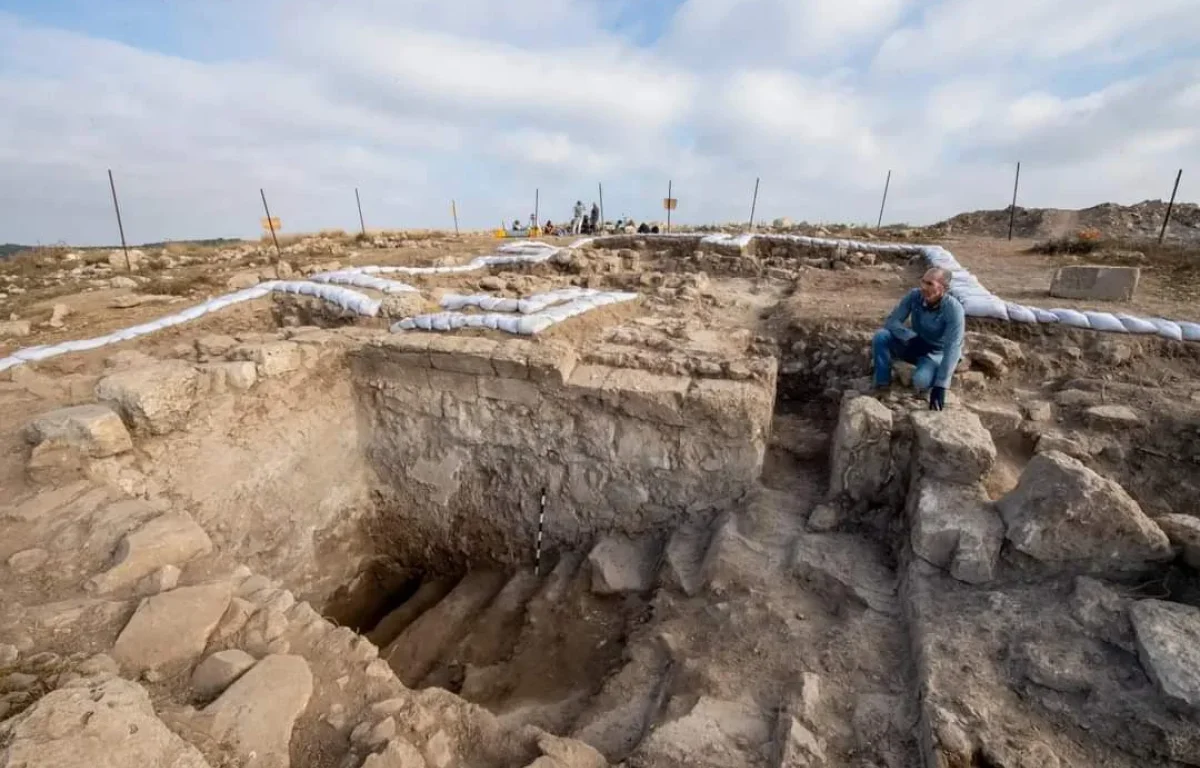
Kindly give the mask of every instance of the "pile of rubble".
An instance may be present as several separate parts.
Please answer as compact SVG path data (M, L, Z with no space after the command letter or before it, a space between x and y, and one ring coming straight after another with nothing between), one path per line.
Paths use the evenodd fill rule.
M1073 234L1084 229L1095 229L1107 238L1145 239L1158 237L1167 209L1167 202L1160 200L1148 200L1129 206L1107 203L1076 211L1070 210L1017 207L1013 228L1014 235L1023 238L1041 239ZM1010 207L1002 210L984 210L959 214L929 228L933 232L1007 238L1010 221ZM1200 243L1200 204L1177 202L1172 210L1166 240L1187 244ZM1058 231L1063 220L1074 222L1074 228L1067 232Z

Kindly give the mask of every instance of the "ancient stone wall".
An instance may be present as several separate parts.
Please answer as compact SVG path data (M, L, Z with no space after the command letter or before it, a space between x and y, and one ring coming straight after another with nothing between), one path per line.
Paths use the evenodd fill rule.
M352 373L365 419L368 458L388 490L380 532L399 556L439 553L457 559L514 561L532 555L543 489L546 495L545 532L549 545L580 543L604 531L643 532L704 510L719 508L743 494L760 474L774 401L775 360L765 360L766 377L738 381L670 375L581 363L572 349L555 343L401 334L365 346L351 354Z

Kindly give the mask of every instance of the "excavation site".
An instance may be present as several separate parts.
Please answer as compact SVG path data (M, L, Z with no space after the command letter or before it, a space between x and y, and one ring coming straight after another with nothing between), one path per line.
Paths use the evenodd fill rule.
M1138 768L1200 764L1200 326L1159 301L1152 264L1132 304L1046 296L957 245L921 246L897 236L857 239L765 232L608 235L561 243L447 236L309 237L277 251L259 242L207 250L55 255L55 263L0 279L23 302L0 351L0 768L101 765L176 768L564 768L639 767ZM941 412L913 387L914 366L898 362L890 388L872 388L872 342L886 315L931 266L943 268L967 315L963 353Z

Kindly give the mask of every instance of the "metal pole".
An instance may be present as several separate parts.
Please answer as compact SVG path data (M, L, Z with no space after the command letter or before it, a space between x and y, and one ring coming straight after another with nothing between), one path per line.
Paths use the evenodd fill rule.
M666 207L667 207L667 221L666 225L667 233L670 233L671 229L671 217L672 181L669 179L668 190L668 195Z
M535 549L535 576L541 577L540 571L545 510L546 508L546 490L544 487L541 492L539 510L538 525Z
M603 196L602 183L598 183L599 198L600 218L598 225L602 233L603 232L605 219L604 216L604 211ZM592 234L600 234L595 232Z
M122 247L125 257L127 267L127 271L132 272L132 269L127 246L123 230L123 226L112 173L110 168L108 174L119 230Z
M890 179L891 171L889 168L885 182L885 188L883 195L879 216L877 223L877 230L881 227L882 218L890 184Z
M281 255L280 250L268 205L265 197L265 193L261 187L260 189L260 193L266 214L268 224L277 253L277 261L281 259Z
M1174 185L1168 208L1165 215L1158 242L1162 244L1170 217L1172 212L1174 202L1182 174L1182 169L1179 169Z
M540 189L535 188L535 211L534 215L533 228L536 228L539 218ZM530 234L532 235L532 231Z
M363 216L361 208L361 203L358 188L355 188L356 203L358 208L358 212L360 220L360 228L363 235L365 236L365 224L363 220Z
M1012 204L1010 212L1010 223L1008 235L1008 240L1011 241L1012 239L1015 220L1015 214L1020 171L1020 162L1018 162L1016 168L1016 175L1014 183L1014 188Z
M750 231L754 229L754 218L756 207L757 196L759 188L760 179L757 176L754 191L750 216L749 227Z
M454 200L452 200L452 215L454 220L455 232L457 237L459 234L459 228L457 219L456 204Z

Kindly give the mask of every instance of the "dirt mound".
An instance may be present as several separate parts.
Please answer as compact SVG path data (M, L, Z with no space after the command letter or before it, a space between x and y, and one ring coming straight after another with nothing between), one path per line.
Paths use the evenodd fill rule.
M1105 238L1145 238L1158 237L1168 204L1161 200L1148 200L1129 206L1105 203L1079 210L1017 207L1013 223L1013 236L1032 239L1068 236L1082 229L1095 229ZM932 227L948 233L1000 237L1008 237L1011 206L1000 210L987 210L961 213ZM1175 203L1166 239L1187 243L1200 243L1200 206L1193 203Z

